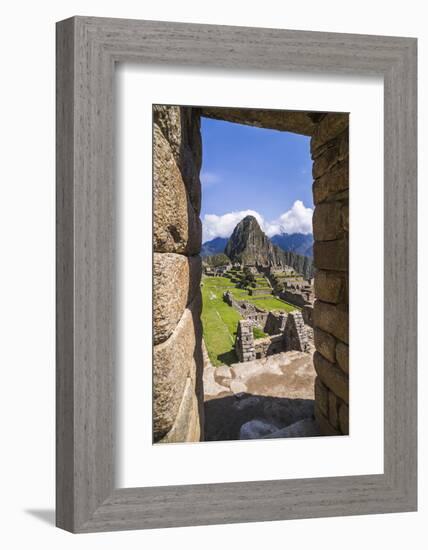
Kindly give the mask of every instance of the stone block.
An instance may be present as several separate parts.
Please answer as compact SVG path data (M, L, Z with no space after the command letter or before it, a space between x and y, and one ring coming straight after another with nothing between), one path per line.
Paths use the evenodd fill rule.
M330 241L335 240L342 236L343 233L341 211L342 211L342 206L340 202L335 201L326 203L318 204L315 208L313 216L313 234L315 241Z
M187 307L174 331L166 341L154 346L153 363L153 428L154 440L157 441L166 435L174 424L183 395L187 379L192 372L196 346L201 346L201 331L200 318L201 302L199 294L188 307Z
M187 146L183 148L181 159L181 173L192 205L195 211L198 215L200 214L202 193L201 190L201 185L199 171L195 163L193 153Z
M327 271L317 270L314 279L314 285L315 297L325 302L334 303L348 303L347 294L346 275L342 272Z
M330 334L331 334L343 342L348 343L349 335L349 315L347 306L341 304L335 305L316 300L314 304L314 327L317 327Z
M349 232L349 205L347 204L343 204L341 210L341 224L344 231Z
M313 305L305 305L302 309L302 316L305 324L309 326L309 327L313 327Z
M349 114L345 113L329 113L319 123L316 130L313 135L311 141L311 152L314 158L316 158L316 151L327 142L333 139L346 130L349 126Z
M314 393L315 391L315 401L317 405L321 411L324 416L328 418L328 408L329 404L328 399L328 390L326 386L322 383L321 379L317 376L315 380Z
M336 429L339 429L338 405L338 399L334 392L329 391L329 414L328 416L330 424Z
M345 159L338 163L328 172L313 182L313 196L314 204L318 204L325 201L334 195L349 188L349 174L348 159Z
M160 105L155 105L153 109L154 117L154 121L159 127L170 146L176 163L182 175L183 180L187 190L190 201L197 214L199 214L201 205L201 186L199 176L202 159L202 147L200 131L200 117L196 110L190 107L184 107Z
M336 339L330 334L318 328L314 328L314 341L317 351L321 353L325 358L331 362L335 362L336 354Z
M325 143L325 145L318 148L313 158L313 171L312 169L313 178L316 179L328 172L334 165L347 157L349 149L349 133L347 129L335 138Z
M314 366L317 373L324 385L328 387L330 390L347 403L349 402L349 381L347 376L334 364L328 361L319 353L315 351L314 358Z
M192 380L188 377L186 380L185 386L181 402L172 429L158 442L163 443L186 442L199 441L200 439L200 427L198 407L198 402L196 397Z
M342 403L339 408L339 422L340 430L344 435L348 435L349 433L349 409L347 405L343 403Z
M154 164L153 187L154 196L153 205L154 209L153 216L154 223L153 232L154 251L159 252L170 252L191 255L199 254L202 234L201 222L197 213L190 202L182 176L174 158L170 145L158 127L154 124Z
M348 240L344 238L339 240L319 242L314 242L313 253L314 251L314 265L316 269L332 270L337 271L348 271L349 257L349 251Z
M320 428L321 434L325 436L338 436L342 435L340 431L336 429L330 424L328 419L324 416L317 405L315 404L314 414Z
M155 253L153 264L153 322L154 344L158 344L166 340L174 330L182 315L187 304L192 301L198 291L200 293L201 265L201 258L197 256L188 257L179 254L167 253Z
M179 106L167 105L153 105L153 123L160 129L171 148L172 153L178 166L180 159L180 153L182 145L182 124L181 109Z
M349 350L348 345L341 342L337 342L336 349L336 361L340 368L347 374L349 374Z

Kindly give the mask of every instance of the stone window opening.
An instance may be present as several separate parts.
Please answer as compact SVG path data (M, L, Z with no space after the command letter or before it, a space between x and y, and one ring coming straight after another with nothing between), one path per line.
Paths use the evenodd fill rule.
M314 283L316 301L311 315L315 342L314 364L317 375L315 382L315 415L324 435L349 434L348 285L349 200L348 143L349 116L345 113L330 113L206 107L188 107L155 105L153 109L154 132L154 184L153 243L154 248L153 291L153 342L153 438L154 442L204 441L203 373L205 352L202 345L200 280L201 272L200 250L202 233L200 216L201 202L201 187L199 177L203 154L199 121L204 117L311 136L311 153L313 164L313 196L315 208L313 218L315 276Z

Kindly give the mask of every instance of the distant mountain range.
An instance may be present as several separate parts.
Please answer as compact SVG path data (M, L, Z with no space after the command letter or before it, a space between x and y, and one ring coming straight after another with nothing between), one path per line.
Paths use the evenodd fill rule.
M307 256L311 258L313 257L313 238L312 234L294 233L280 233L270 238L271 242L287 252L293 252L300 255ZM224 252L229 239L226 238L217 237L202 244L201 256L205 257L219 254Z
M228 240L228 238L217 237L213 239L202 244L201 253L202 257L210 256L218 254L223 253L226 247Z
M313 258L313 238L312 234L294 233L291 234L285 233L272 236L271 241L285 251L296 252L294 253Z

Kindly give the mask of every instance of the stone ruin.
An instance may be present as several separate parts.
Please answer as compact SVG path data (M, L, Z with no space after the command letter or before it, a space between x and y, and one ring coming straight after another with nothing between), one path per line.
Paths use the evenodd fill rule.
M301 312L295 311L286 315L282 314L280 318L283 328L281 332L272 335L265 338L255 339L253 333L253 324L250 320L246 319L238 321L237 336L235 342L235 350L240 362L250 361L285 351L290 351L294 350L304 352L308 352L310 347L306 329Z
M295 350L303 352L307 352L309 348L308 336L303 318L301 312L293 312L287 315L287 321L284 330L284 342L286 351L290 351Z
M245 319L249 321L254 325L259 326L263 331L266 324L269 314L270 313L261 308L259 308L253 304L244 300L236 300L230 291L226 291L223 295L223 299L228 305L232 307Z
M248 320L240 320L238 324L237 330L237 334L235 344L235 349L240 362L245 362L254 360L256 358L256 354L254 345L253 324Z
M245 320L249 321L252 326L257 326L266 333L270 335L275 335L284 331L287 315L285 312L277 312L267 311L261 308L259 308L253 304L244 300L236 300L230 291L226 291L223 295L223 299L227 304L235 309Z

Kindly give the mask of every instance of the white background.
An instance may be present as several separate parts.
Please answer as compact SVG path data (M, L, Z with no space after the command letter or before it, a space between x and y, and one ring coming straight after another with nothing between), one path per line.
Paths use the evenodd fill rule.
M119 211L119 301L121 313L118 320L119 338L118 369L121 389L118 400L119 430L117 486L129 487L258 480L383 473L383 81L379 78L365 78L287 74L282 76L208 72L201 75L193 70L177 69L172 76L170 69L137 66L123 65L117 72L118 185L121 207ZM150 210L152 182L151 152L152 148L152 103L254 107L350 112L350 210L351 214L350 253L350 359L351 366L350 391L350 436L261 441L217 442L197 444L152 445L152 394L151 347L141 334L150 334L152 318L150 298L152 247ZM371 300L369 317L366 302L359 298L366 294L367 265L370 265ZM367 339L367 334L376 334L377 338ZM218 468L227 459L227 468ZM172 469L171 464L181 465Z
M0 396L2 484L0 511L2 524L0 539L4 548L32 547L45 549L150 548L205 548L232 547L259 548L268 544L302 548L357 549L381 546L391 549L420 548L426 543L427 504L427 469L420 467L420 504L418 513L175 529L145 532L112 533L74 536L52 528L54 497L54 91L54 22L74 14L289 28L311 30L419 36L419 98L420 144L419 167L421 213L427 211L427 164L423 155L427 146L427 50L428 31L422 1L408 0L405 4L391 1L337 1L275 2L221 1L145 2L101 0L18 2L3 5L1 39L2 43L1 130L2 145L0 218L1 258L1 366L3 375ZM419 381L420 407L419 463L424 464L428 461L426 424L428 407L425 397L427 380L426 369L421 368ZM428 280L426 252L421 250L420 260L421 280ZM420 217L420 244L427 230L425 216ZM420 335L427 333L426 315L421 315ZM427 363L426 349L421 348L421 366ZM419 298L426 302L426 287L421 286Z

